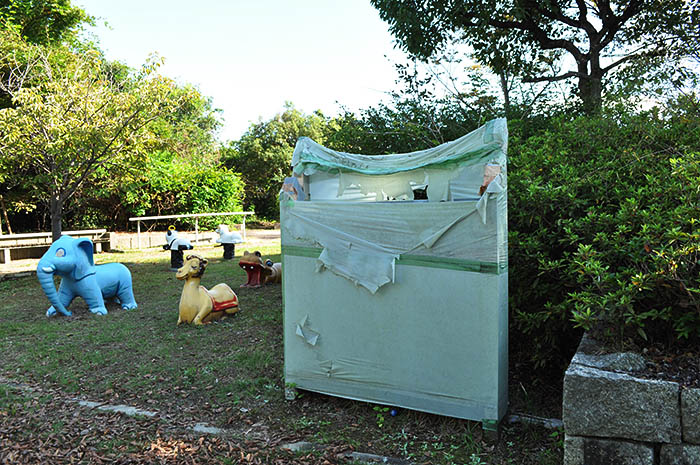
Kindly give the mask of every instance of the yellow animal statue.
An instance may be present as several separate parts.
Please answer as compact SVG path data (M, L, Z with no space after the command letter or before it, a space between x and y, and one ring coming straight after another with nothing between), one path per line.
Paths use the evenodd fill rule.
M182 267L178 269L176 275L177 279L185 281L179 307L179 316L177 324L193 322L196 326L219 319L227 315L235 314L239 309L237 296L228 285L221 283L208 290L199 283L209 261L197 255L188 255Z

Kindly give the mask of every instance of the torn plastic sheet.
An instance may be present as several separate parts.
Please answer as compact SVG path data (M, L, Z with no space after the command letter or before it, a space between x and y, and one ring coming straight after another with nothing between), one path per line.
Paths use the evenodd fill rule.
M281 193L284 196L293 200L308 200L305 192L299 181L299 179L295 177L286 177L283 182Z
M409 153L385 155L363 155L340 152L326 148L306 137L300 138L297 142L292 159L295 175L311 175L318 171L353 172L368 175L387 175L395 173L417 170L421 168L446 169L455 170L459 167L470 166L485 161L504 158L507 151L507 127L505 118L492 120L461 138L429 149Z
M500 193L504 191L502 184L502 178L500 174L490 181L485 191L477 203L476 208L480 216L483 223L486 224L486 210L489 197L489 194L496 194Z
M309 141L300 141L295 151L294 172L303 175L310 201L281 200L282 251L285 271L284 302L285 380L306 390L480 421L502 419L507 407L508 365L507 177L505 120L497 120L453 143L411 154L370 157L332 152ZM425 187L430 201L399 201L411 198L414 190ZM309 322L324 339L314 339Z
M497 174L501 174L501 186L506 189L506 173L505 156L483 164L478 164L452 171L426 169L422 168L414 171L378 176L363 175L357 173L319 172L307 177L309 199L313 201L321 201L336 200L374 202L392 199L401 200L412 200L416 189L428 188L426 192L429 201L478 200L490 182ZM495 175L492 171L498 171Z
M414 200L413 188L417 186L427 186L427 196L429 201L445 201L449 199L450 187L450 181L461 173L457 170L435 169L426 169L421 169L379 176L368 175L351 172L341 172L337 197L343 197L347 189L351 187L357 187L362 194L367 195L374 194L376 202L389 199L404 200Z
M308 315L306 315L301 321L296 324L296 334L305 340L305 342L312 346L316 346L320 334L314 331L308 327Z
M319 270L326 269L346 278L375 294L381 286L395 281L395 260L402 254L410 254L452 258L460 258L488 263L507 264L505 228L496 219L496 203L486 204L484 210L488 224L482 223L482 218L476 209L477 201L431 203L423 202L383 202L379 203L331 201L325 202L294 202L288 201L281 204L283 246L320 246L323 250L319 259ZM496 195L505 197L505 193L487 195Z
M316 236L314 243L321 245L324 249L320 256L317 271L326 268L332 272L348 279L356 284L367 288L370 292L375 293L379 287L389 282L393 282L395 269L394 260L399 257L400 252L391 250L379 244L371 242L336 229L324 221L326 215L316 209L318 203L300 202L296 205L310 206L312 208L290 209L288 202L282 202L282 208L288 216L285 232L296 238L309 238ZM316 215L304 214L304 210L316 210ZM314 231L312 235L308 235L310 231Z
M342 197L348 187L357 187L362 194L366 195L375 194L375 201L382 201L388 198L392 198L400 200L413 200L413 194L412 185L424 183L425 179L424 169L419 172L413 171L382 176L373 176L350 172L340 173L339 189L336 197Z
M410 408L431 409L443 403L449 407L435 408L441 414L455 415L461 404L475 402L480 405L495 405L499 396L498 378L507 385L507 369L499 376L501 363L507 368L507 356L502 355L507 346L507 274L462 273L444 269L431 270L416 266L397 267L397 284L384 286L374 295L328 273L313 275L314 260L308 257L285 255L283 259L289 272L285 300L285 373L287 381L309 390ZM306 314L312 328L323 335L314 348L293 332ZM416 398L415 402L402 398L401 393ZM477 215L472 215L477 223L481 223ZM485 418L480 412L474 418Z

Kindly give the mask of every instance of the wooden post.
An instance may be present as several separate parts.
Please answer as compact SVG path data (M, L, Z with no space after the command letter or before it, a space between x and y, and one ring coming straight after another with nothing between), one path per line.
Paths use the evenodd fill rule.
M246 239L246 224L245 226L246 219L246 215L244 214L243 216L241 228L243 240L245 243Z
M199 242L198 235L198 219L199 218L195 217L195 243L197 243Z
M141 222L139 219L137 222L137 245L138 249L141 249L141 229L140 224L141 226Z

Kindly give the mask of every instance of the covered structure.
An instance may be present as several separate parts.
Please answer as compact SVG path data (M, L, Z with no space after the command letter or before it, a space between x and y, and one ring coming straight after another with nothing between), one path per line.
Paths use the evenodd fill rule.
M282 189L281 211L284 311L285 381L303 389L354 399L480 421L490 428L503 418L507 407L508 318L507 313L507 128L505 119L495 119L459 139L431 149L404 154L369 156L335 152L303 137L298 142L293 156L294 188Z

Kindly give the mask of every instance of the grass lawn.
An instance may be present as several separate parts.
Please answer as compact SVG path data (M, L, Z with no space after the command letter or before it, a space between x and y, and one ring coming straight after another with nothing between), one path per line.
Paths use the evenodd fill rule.
M336 451L353 450L404 458L416 463L449 464L559 464L562 459L562 434L530 425L505 426L500 443L494 446L483 441L480 423L403 410L393 418L386 407L305 392L295 401L284 400L281 285L271 285L257 289L238 288L247 278L237 264L244 248L237 248L236 260L223 261L221 248L199 246L195 252L211 261L201 283L208 288L225 281L238 294L241 311L229 319L199 327L188 325L176 326L182 284L169 270L169 253L153 249L142 252L106 253L94 256L97 264L119 260L131 269L138 309L128 312L109 302L107 317L93 316L79 297L70 307L74 317L45 317L49 304L35 276L0 281L0 350L2 354L0 389L0 463L13 451L38 454L72 453L77 462L94 463L128 457L127 463L337 463ZM155 418L134 418L77 407L71 398L114 404L126 404L159 413ZM303 440L327 446L325 452L288 454L272 446ZM225 429L225 435L203 437L186 429L201 421ZM259 248L264 257L280 260L278 245ZM18 390L11 382L35 387L33 392ZM510 394L527 407L513 387ZM51 463L74 463L57 458Z

